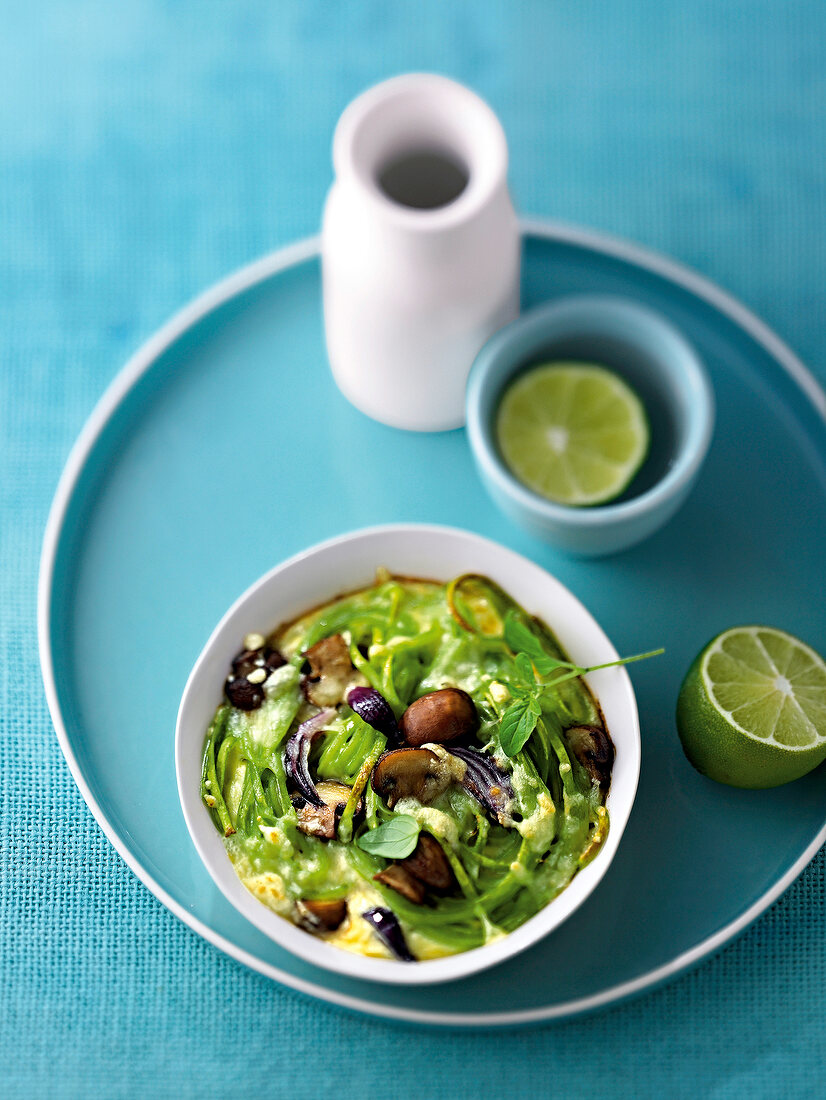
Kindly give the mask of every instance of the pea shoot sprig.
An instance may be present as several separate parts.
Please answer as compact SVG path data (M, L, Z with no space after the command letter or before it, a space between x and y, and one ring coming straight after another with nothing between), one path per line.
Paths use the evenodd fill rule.
M521 750L533 732L542 714L542 703L548 701L557 687L565 681L601 669L624 665L665 653L663 648L592 666L584 667L548 655L538 639L510 610L504 620L504 639L515 655L514 660L518 677L511 690L511 701L502 715L499 732L500 747L508 757L513 757ZM539 679L552 676L550 680Z

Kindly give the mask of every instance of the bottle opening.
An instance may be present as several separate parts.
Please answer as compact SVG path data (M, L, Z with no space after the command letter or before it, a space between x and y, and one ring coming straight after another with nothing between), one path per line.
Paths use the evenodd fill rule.
M386 196L399 205L420 210L431 210L446 206L455 201L464 192L469 180L469 174L466 168L457 158L438 150L428 149L415 149L395 156L377 174L378 185Z
M379 201L384 215L404 225L412 217L418 228L455 225L477 212L506 180L507 149L501 125L486 103L461 84L433 74L408 74L390 79L364 92L347 107L337 125L334 141L334 162L337 179L356 181L363 196Z

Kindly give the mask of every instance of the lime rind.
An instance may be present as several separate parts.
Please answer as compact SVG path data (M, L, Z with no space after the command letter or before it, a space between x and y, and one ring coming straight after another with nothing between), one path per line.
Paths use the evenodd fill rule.
M826 665L816 652L799 640L779 630L765 627L738 627L721 634L706 651L701 662L701 674L708 699L725 721L747 738L766 744L773 744L787 751L801 751L826 742Z

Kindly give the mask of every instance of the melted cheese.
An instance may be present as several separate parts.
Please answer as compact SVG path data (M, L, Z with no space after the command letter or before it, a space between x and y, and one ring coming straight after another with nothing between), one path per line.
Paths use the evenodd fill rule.
M422 828L436 836L445 840L453 847L458 844L458 825L447 813L430 806L423 806L417 798L409 797L397 802L394 808L397 813L410 815L417 821Z
M330 944L353 953L378 958L392 958L391 953L369 923L360 915L365 911L386 904L378 891L365 884L350 892L347 899L348 914L341 926L333 932L325 934L323 938Z
M535 851L544 852L549 848L555 832L555 805L549 795L544 792L539 792L536 807L533 813L522 821L514 824L516 828Z
M438 763L433 766L433 771L438 775L440 782L444 784L443 790L453 783L461 784L466 774L467 766L465 762L448 751L443 745L435 743L426 743L422 747L431 751L438 759Z

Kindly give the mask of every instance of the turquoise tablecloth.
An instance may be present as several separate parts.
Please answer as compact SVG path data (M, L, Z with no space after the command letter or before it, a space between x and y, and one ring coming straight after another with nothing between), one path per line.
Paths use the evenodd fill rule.
M443 71L475 85L500 113L510 136L513 189L522 210L600 227L668 252L721 282L768 320L826 382L826 9L822 0L604 0L373 2L214 0L44 0L4 6L0 39L0 678L2 885L0 896L0 1092L7 1096L577 1096L822 1096L826 975L822 854L771 911L725 953L665 989L591 1019L504 1035L410 1032L331 1009L280 988L224 958L168 913L127 870L95 825L62 761L42 694L34 625L36 564L47 508L68 449L102 389L134 348L181 303L229 269L315 228L330 175L329 140L336 117L351 95L384 76L418 67Z

